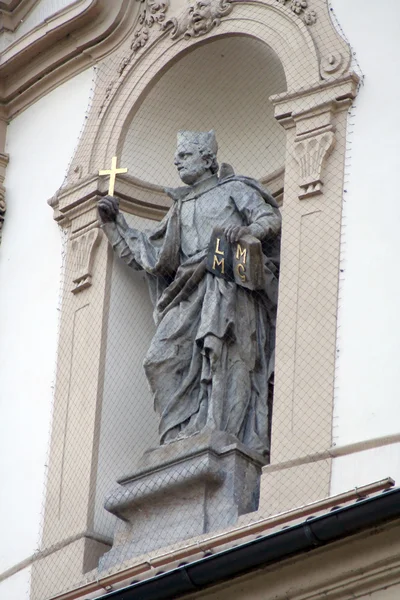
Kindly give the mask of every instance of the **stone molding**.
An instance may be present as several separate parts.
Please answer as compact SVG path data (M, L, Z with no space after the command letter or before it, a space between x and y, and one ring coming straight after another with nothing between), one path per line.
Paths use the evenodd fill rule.
M59 84L103 58L126 37L128 30L135 31L133 40L129 42L133 54L127 53L120 66L121 73L138 50L148 43L150 29L155 22L163 24L170 1L157 2L150 0L116 0L112 2L105 0L79 0L54 15L6 48L0 61L0 75L4 82L0 99L6 106L8 117L12 117ZM324 79L341 77L349 69L350 55L347 45L338 35L332 26L325 0L314 0L312 6L309 0L263 0L252 4L274 10L275 14L282 13L299 27L300 16L306 22L313 41L309 46L316 45L320 59L320 77ZM166 23L178 25L170 33L176 37L181 35L189 38L206 33L235 7L245 3L228 0L212 0L222 7L209 24L198 33L183 25L185 17L173 17ZM20 0L0 3L0 25L12 32L34 4L34 0ZM77 46L75 40L79 37L81 43ZM313 20L318 12L318 21ZM67 37L73 30L74 36ZM295 55L299 57L300 53L295 51ZM39 57L32 61L32 56Z
M10 2L0 2L0 34L4 31L14 32L20 23L33 7L36 3L36 0L10 0Z
M92 173L101 165L108 164L112 156L118 153L118 149L122 147L126 130L138 104L151 85L155 74L166 68L179 57L192 50L206 39L212 40L232 33L255 36L271 46L281 59L286 75L289 89L297 90L302 88L300 73L309 73L310 85L316 86L320 82L318 55L309 31L301 21L297 22L290 11L281 9L280 5L273 0L251 3L252 20L246 19L247 3L236 3L233 12L223 19L219 25L200 38L192 37L173 40L164 34L145 46L135 60L127 64L123 70L122 75L116 78L113 71L108 69L108 65L100 66L102 86L97 88L93 101L92 110L88 117L87 133L84 137L73 160L68 177L68 183L77 164L81 165L83 177ZM271 28L264 23L273 18L277 32L271 34ZM282 45L282 38L278 31L285 31L286 44ZM297 61L292 61L293 54L298 57Z
M394 434L389 436L385 436L348 444L341 446L332 446L327 451L305 456L292 460L286 462L271 464L264 467L262 471L270 473L277 471L281 471L295 467L304 464L313 463L317 462L364 452L372 449L379 448L395 444L400 444L400 434Z
M202 535L188 541L184 548L174 545L169 548L163 549L161 553L153 552L151 558L147 555L130 562L117 571L115 569L99 577L97 571L87 574L85 582L68 592L55 595L52 600L76 600L94 596L97 593L119 589L129 585L132 579L143 580L153 577L160 571L164 572L174 568L183 562L191 562L202 558L207 554L222 551L243 543L249 542L259 536L281 530L283 526L294 525L303 521L309 516L315 517L324 514L335 506L351 504L359 498L369 496L390 489L395 483L389 478L307 505L269 518L260 518L252 524L240 526L216 534L212 536ZM347 584L352 582L352 578L343 577L343 589L347 589ZM391 524L387 529L397 531L399 524ZM282 569L282 563L272 566L272 571ZM291 597L304 600L303 594L293 595L293 587ZM346 546L350 540L341 541L340 546ZM314 588L314 582L309 580L310 589ZM370 536L369 532L358 537Z
M197 539L195 543L189 545L184 549L175 550L175 549L168 550L159 557L155 559L153 568L168 568L173 565L174 561L186 558L194 560L198 552L200 559L210 547L210 542L215 549L230 547L238 542L247 541L248 536L257 535L267 530L300 520L310 515L322 514L334 506L347 502L352 502L358 498L388 490L394 485L394 481L388 478L355 489L273 517L257 519L252 525L239 526L216 535L204 537L203 541ZM149 565L139 560L137 564L115 573L107 574L91 582L92 577L88 575L88 581L80 587L56 597L60 600L68 600L79 597L83 593L91 594L97 589L101 591L115 584L121 587L128 584L133 576L139 575L145 578ZM35 562L43 560L67 546L82 538L87 538L105 545L111 546L112 540L98 535L90 531L83 531L72 537L66 539L61 543L38 552L28 557L0 574L0 583L31 565Z
M356 96L359 80L355 73L338 80L322 83L313 89L309 89L305 94L282 94L275 96L271 99L275 106L275 116L285 129L295 128L296 132L293 147L293 155L299 167L298 196L300 200L306 199L323 194L323 167L334 147L336 139L335 135L334 116L338 112L347 110Z
M104 178L95 173L73 182L59 190L56 195L48 200L48 204L53 208L53 216L60 226L64 228L72 227L72 232L75 233L95 223L97 219L91 211L97 198L107 194L108 184ZM159 221L164 217L171 205L171 199L160 186L150 184L127 174L118 176L115 185L115 192L120 200L120 206L122 211L141 217ZM280 204L282 203L284 172L282 168L261 179L261 183L265 184Z
M0 77L3 81L0 100L5 106L8 119L12 117L58 85L94 64L111 51L126 34L126 29L132 26L137 10L137 5L130 0L79 0L56 13L6 48L0 59Z
M84 228L94 224L97 220L97 216L92 210L98 198L107 194L108 188L108 182L102 177L97 174L93 174L79 180L59 190L55 196L48 201L54 212L54 219L64 228L71 228L72 233L76 233ZM171 200L160 186L151 185L128 175L120 175L115 184L115 193L120 199L121 210L141 217L159 220L165 215L171 204Z

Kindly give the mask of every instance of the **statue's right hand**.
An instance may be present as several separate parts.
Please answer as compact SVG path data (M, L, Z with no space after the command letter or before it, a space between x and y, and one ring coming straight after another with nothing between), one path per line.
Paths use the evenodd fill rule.
M99 201L97 206L99 218L102 223L106 223L115 222L119 212L119 202L116 197L107 195Z

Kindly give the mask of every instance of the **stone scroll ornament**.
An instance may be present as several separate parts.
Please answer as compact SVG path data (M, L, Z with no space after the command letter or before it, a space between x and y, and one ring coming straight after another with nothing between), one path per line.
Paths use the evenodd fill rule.
M169 0L136 0L140 2L140 11L138 27L134 35L134 39L131 45L131 49L135 52L146 44L149 36L149 29L152 28L155 23L161 24L165 20L165 16L169 5Z
M173 40L182 37L187 39L201 36L206 34L221 23L221 19L229 14L233 8L232 2L228 0L193 0L188 6L186 10L180 18L172 18L166 21L163 25L163 29L170 29L170 34Z
M157 23L161 29L166 17L166 14L170 4L170 0L136 0L140 2L139 17L138 21L130 47L131 51L129 55L123 57L117 69L119 78L122 76L126 68L130 63L137 52L147 44L149 37L151 28ZM99 112L101 113L117 81L112 81L107 88L106 92L106 96Z

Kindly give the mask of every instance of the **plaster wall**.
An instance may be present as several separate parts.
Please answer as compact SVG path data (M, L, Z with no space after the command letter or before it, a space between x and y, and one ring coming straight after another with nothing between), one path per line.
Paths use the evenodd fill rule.
M173 158L176 147L176 132L183 129L203 131L215 129L219 146L218 161L231 163L237 173L259 178L264 177L283 166L285 153L285 131L274 118L274 109L269 97L286 89L285 77L282 66L274 52L265 44L249 37L238 36L219 39L200 46L182 58L166 71L146 97L144 102L135 115L126 136L121 161L132 175L154 184L172 186L181 184L173 163Z
M341 278L339 304L336 394L334 409L333 443L337 446L398 433L400 420L399 387L400 338L400 313L397 306L400 289L398 259L400 252L400 238L398 228L400 220L400 207L397 196L397 178L400 164L398 110L400 83L393 70L393 62L398 53L398 43L400 31L400 5L397 0L366 3L362 0L332 0L331 4L342 27L351 42L365 77L365 85L361 87L353 115L350 119L347 167L348 173L344 196ZM332 480L332 494L384 475L399 476L400 447L396 444L387 447L368 451L365 455L353 454L334 461Z
M92 85L93 73L90 69L64 84L43 98L13 120L8 127L6 151L11 155L5 184L8 207L0 252L0 303L1 325L0 348L0 475L3 492L0 496L0 513L2 517L2 547L0 551L0 573L32 555L38 547L45 475L45 465L50 426L54 369L56 357L60 276L62 264L62 248L60 234L47 201L61 185L83 125ZM2 598L23 598L27 583L21 575L1 584L19 587L19 595L0 594Z

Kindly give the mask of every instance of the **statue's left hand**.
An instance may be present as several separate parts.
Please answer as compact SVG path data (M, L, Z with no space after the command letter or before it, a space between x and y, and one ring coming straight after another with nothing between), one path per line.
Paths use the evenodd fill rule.
M224 233L227 240L231 243L238 242L243 236L251 233L250 228L245 226L230 225L224 229Z

